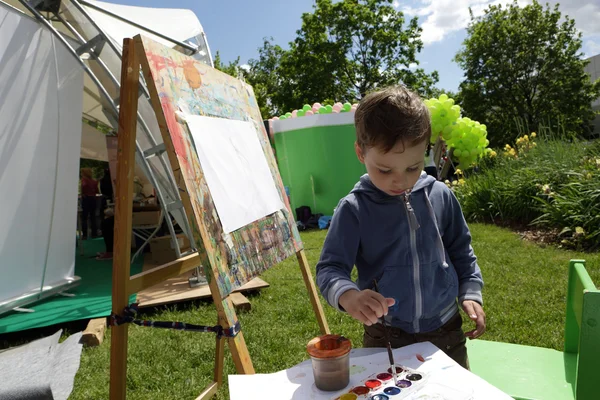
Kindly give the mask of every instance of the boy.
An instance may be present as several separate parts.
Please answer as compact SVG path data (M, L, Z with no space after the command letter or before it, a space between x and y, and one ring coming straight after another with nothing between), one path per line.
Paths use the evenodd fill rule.
M442 183L424 173L424 153L431 136L430 116L427 107L417 95L402 87L393 87L367 95L361 102L355 113L357 139L355 149L358 158L366 167L367 172L348 195L341 200L334 214L317 269L317 284L330 305L347 313L364 324L364 347L386 347L384 332L379 319L384 317L391 327L391 345L396 348L417 342L430 341L462 366L468 368L466 336L474 340L485 332L485 316L482 306L482 278L471 244L471 236L460 207L453 193ZM462 321L456 299L477 328L465 334L462 330ZM358 271L358 282L354 283L350 276L354 264ZM379 293L374 291L374 279L378 282Z

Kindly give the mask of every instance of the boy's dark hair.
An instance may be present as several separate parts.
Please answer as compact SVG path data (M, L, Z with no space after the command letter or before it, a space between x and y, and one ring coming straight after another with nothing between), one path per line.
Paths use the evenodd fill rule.
M431 138L431 126L429 110L420 97L403 86L392 86L369 94L362 99L355 113L355 123L357 138L357 144L364 150L371 147L376 147L388 153L400 140L406 146L413 146Z

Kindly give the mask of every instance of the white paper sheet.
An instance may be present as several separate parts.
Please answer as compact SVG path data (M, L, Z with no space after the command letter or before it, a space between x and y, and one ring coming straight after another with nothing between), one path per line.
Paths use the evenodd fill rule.
M332 400L338 398L356 386L362 386L367 378L374 374L385 372L390 366L385 348L379 352L364 356L350 356L350 383L345 389L335 392L324 392L315 387L311 362L305 362L286 370L271 374L239 375L229 375L230 400L263 399L293 399ZM427 379L421 390L408 394L409 390L389 399L415 400L420 399L453 400L512 400L512 398L482 379L461 367L444 353L429 342L424 342L394 350L394 361L399 364L421 372ZM416 357L416 353L425 357L425 362L421 362ZM358 399L368 399L372 393L358 397Z
M229 233L284 208L280 195L278 191L257 135L257 127L251 122L232 120L193 115L186 115L185 118L193 138L203 171L225 233Z

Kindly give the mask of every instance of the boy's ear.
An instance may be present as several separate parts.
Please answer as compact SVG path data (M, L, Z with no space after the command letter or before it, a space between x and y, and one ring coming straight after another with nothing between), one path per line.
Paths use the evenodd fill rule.
M359 143L355 142L354 146L356 154L360 162L364 164L364 156L363 152L361 148L358 144Z

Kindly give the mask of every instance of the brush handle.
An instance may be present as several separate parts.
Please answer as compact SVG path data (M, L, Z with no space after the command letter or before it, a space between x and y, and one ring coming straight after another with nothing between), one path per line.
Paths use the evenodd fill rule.
M384 333L385 339L387 343L387 349L389 360L391 366L392 374L395 378L396 377L395 368L395 364L392 351L390 338L389 333L388 326L384 316L382 316L382 324L384 328ZM374 280L374 287L376 292L379 293L378 285L376 280Z

